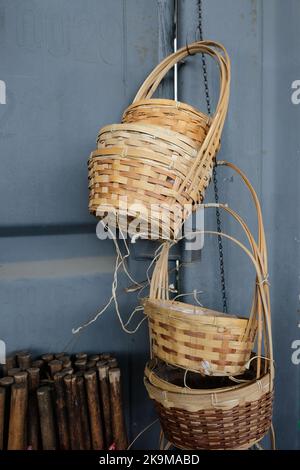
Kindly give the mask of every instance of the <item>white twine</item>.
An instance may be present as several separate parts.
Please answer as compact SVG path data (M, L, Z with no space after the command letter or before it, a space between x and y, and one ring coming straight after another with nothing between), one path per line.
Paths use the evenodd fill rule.
M164 244L161 244L156 250L154 254L154 258L153 258L148 267L146 273L148 284L149 286L151 282L150 277L150 276L149 272L151 268L160 255L160 253L162 250L164 246Z
M127 321L124 326L127 327L130 322L134 316L137 312L145 310L143 306L137 306L133 311L129 317Z
M197 303L199 305L202 307L204 306L202 305L197 297L198 294L202 294L204 292L199 290L194 289L192 292L185 293L176 295L172 300L173 301L174 301L179 298L185 296L190 296L192 295L194 299Z
M275 361L268 358L264 356L259 355L255 355L248 361L244 364L245 369L249 369L250 367L251 362L255 359L261 358L261 359L272 362L274 363ZM229 375L229 379L234 382L237 383L244 383L254 380L252 379L237 379L236 377L230 376Z
M129 445L127 448L127 450L131 450L130 449L137 440L140 437L149 429L160 420L156 419L142 430L133 440Z
M112 294L110 298L104 307L100 311L96 313L94 317L90 320L76 328L71 329L73 334L78 334L82 330L86 328L98 320L108 308L113 301L114 303L117 315L123 331L129 334L134 334L138 330L142 323L146 320L146 316L138 323L137 327L133 330L126 329L127 327L136 312L142 310L142 308L136 307L125 324L124 323L120 313L117 297L116 293L118 285L118 273L121 266L123 266L124 271L130 280L137 286L143 287L139 283L135 281L128 271L125 261L130 255L130 251L124 236L121 230L120 231L121 235L125 245L126 250L126 254L122 256L122 254L116 239L112 236L113 241L116 249L117 254L116 259L112 285ZM108 226L108 231L113 235L109 227Z
M184 387L185 387L190 390L192 389L187 385L186 381L187 377L187 375L189 371L190 370L186 369L184 375Z
M259 282L257 282L255 283L259 286L263 286L261 285L267 284L269 286L271 285L269 281L269 273L267 273L265 277Z
M274 363L275 362L274 360L260 355L255 355L257 356L252 357L250 360L245 363L244 367L247 369L251 368L250 367L251 362L255 359L256 359L260 358Z

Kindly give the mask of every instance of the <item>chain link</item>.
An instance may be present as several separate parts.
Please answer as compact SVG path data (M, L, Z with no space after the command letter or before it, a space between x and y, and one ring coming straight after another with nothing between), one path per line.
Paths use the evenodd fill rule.
M216 238L218 239L219 261L219 264L221 280L222 297L223 307L223 312L226 313L228 312L228 308L226 286L224 263L224 258L222 237L220 235ZM205 55L203 52L202 57L202 66L204 81L205 93L207 109L208 114L211 115L211 107L207 74L207 67ZM202 0L198 0L198 25L197 29L199 34L199 39L203 42L203 19ZM214 166L213 171L213 181L215 200L216 204L219 204L218 184L216 166ZM216 215L217 229L218 233L222 233L222 224L220 210L219 208L216 208Z

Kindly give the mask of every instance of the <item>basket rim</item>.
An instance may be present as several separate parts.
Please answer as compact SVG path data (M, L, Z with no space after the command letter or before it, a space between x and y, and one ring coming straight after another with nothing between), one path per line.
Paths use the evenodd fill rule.
M199 117L204 118L207 124L210 124L212 120L212 117L205 113L201 111L197 108L189 104L179 100L166 99L160 98L146 98L137 101L129 105L125 110L122 117L123 119L129 111L137 107L142 106L147 106L152 104L179 109L181 108L191 112Z
M167 142L172 141L173 145L177 145L181 148L183 144L191 148L187 151L195 158L199 149L199 145L196 145L193 139L183 134L170 129L166 128L156 125L142 122L132 123L124 123L117 123L106 125L99 130L97 138L97 142L99 142L100 136L105 133L117 131L130 131L142 133L147 134L151 137L161 139L167 141Z
M236 386L216 389L202 389L192 391L184 387L178 387L180 391L169 390L167 385L161 380L157 380L158 384L152 384L145 374L144 376L144 384L151 399L153 399L168 408L180 408L187 411L197 411L202 409L217 408L229 409L241 403L255 401L267 393L273 393L274 389L274 385L269 371L259 378L249 382L240 384Z
M163 390L164 386L166 391L188 395L204 395L208 393L208 392L213 393L217 393L234 390L241 387L241 384L232 383L232 386L220 387L212 389L195 389L187 387L182 387L179 385L175 385L167 380L160 377L157 374L151 367L151 361L147 361L144 371L144 374L150 384ZM253 383L256 379L251 380L253 381L248 381L247 384Z
M248 323L249 319L241 316L225 314L215 310L200 306L172 300L160 299L153 299L147 298L143 300L145 312L150 318L153 314L147 311L147 307L150 306L154 307L158 310L157 314L175 318L173 319L184 320L191 323L195 323L195 320L205 319L207 324L213 324L217 326L224 326L230 322L232 324L237 327L246 327ZM192 312L189 313L182 310L190 309ZM166 309L170 309L170 312L166 313Z

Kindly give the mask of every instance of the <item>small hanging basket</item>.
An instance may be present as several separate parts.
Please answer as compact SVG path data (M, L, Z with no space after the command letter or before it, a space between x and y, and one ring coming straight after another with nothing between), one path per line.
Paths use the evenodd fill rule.
M259 245L257 245L246 223L230 208L220 205L218 206L226 209L241 225L247 236L252 249L252 253L240 242L234 238L222 233L214 232L203 232L227 238L239 246L248 255L256 270L256 275L252 306L249 318L244 318L225 314L197 306L169 299L168 260L170 242L164 242L151 279L149 298L144 301L144 309L149 321L150 336L153 355L170 364L207 375L220 376L234 376L243 373L247 367L257 334L258 338L258 355L261 356L261 349L262 325L270 324L269 286L265 281L267 272L267 262L265 242L260 206L256 195L252 187L244 175L246 184L251 191L257 208L259 232Z
M98 149L92 153L89 162L89 211L101 218L113 212L115 219L115 225L126 229L129 234L136 233L136 225L132 230L127 224L137 219L142 225L141 232L150 233L158 238L172 238L177 235L184 221L203 199L205 190L209 184L216 155L219 148L221 135L228 107L230 76L230 65L227 53L219 44L207 41L193 43L187 48L183 48L168 57L157 66L144 83L138 93L132 106L125 112L122 124L109 126L101 129L98 138ZM220 95L215 113L211 119L190 106L170 100L152 100L152 95L167 72L178 62L191 53L204 53L213 57L219 65L220 77Z
M178 371L158 370L151 363L146 366L144 382L150 398L154 401L164 435L169 442L179 449L192 450L229 450L248 449L263 438L270 429L272 422L273 390L273 368L271 364L269 370L262 377L238 384L219 386L219 378L199 378L198 383L195 377L191 383L197 384L197 388L189 388L182 383L188 379L181 376ZM207 380L211 381L207 389ZM251 372L254 377L255 372Z
M257 323L253 323L253 328L248 331L248 319L227 315L223 315L219 312L175 301L150 300L145 303L145 312L148 316L152 342L153 354L168 363L188 369L200 372L206 375L238 375L244 371L253 349Z
M225 314L198 306L168 299L168 256L170 244L166 242L155 267L151 281L149 299L144 300L144 312L148 316L152 350L154 356L175 366L209 375L221 376L242 374L245 369L253 348L257 330L257 319L253 317L249 319ZM258 287L256 285L254 300L256 296Z

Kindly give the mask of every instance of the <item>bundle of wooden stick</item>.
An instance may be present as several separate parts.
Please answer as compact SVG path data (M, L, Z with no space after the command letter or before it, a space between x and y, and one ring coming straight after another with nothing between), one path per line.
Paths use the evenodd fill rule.
M59 450L99 450L104 449L125 450L128 444L122 402L121 375L117 360L109 354L93 354L79 353L72 356L65 353L45 354L34 360L29 352L23 351L7 357L0 381L0 449L15 450Z

